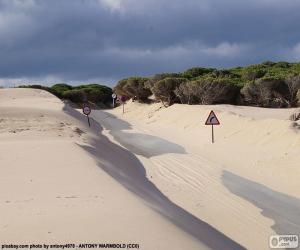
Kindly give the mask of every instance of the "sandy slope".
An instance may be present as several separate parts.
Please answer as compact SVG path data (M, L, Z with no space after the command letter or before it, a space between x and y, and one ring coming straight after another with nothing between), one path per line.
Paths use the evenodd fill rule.
M141 161L135 155L117 144L112 143L103 133L103 128L92 120L92 128L89 128L82 114L66 106L57 98L41 90L30 90L30 89L0 89L0 242L10 244L52 243L140 243L140 249L240 249L240 246L220 232L168 199L178 195L163 193L148 179ZM182 193L188 186L183 182L182 189L179 181L175 186L180 187L178 198L182 197ZM198 192L197 183L190 182L197 192L189 194L192 202L192 196ZM165 178L172 178L172 173L165 172ZM168 158L164 158L168 166ZM119 121L116 126L122 125Z
M112 111L95 111L92 116L102 124L105 129L104 134L120 145L134 153L146 168L147 177L172 201L202 220L208 223L228 236L249 249L269 249L268 241L270 235L279 234L300 234L300 133L299 124L293 124L288 119L295 110L279 110L244 107L236 107L227 105L205 106L174 105L166 109L159 104L147 105L129 102L126 106L124 116L120 107ZM216 144L211 144L211 128L203 124L211 109L215 110L221 122L221 126L215 128Z

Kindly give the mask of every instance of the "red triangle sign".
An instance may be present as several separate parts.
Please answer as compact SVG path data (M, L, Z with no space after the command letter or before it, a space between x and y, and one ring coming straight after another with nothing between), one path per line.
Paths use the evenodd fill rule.
M217 117L214 112L215 111L211 111L206 121L205 125L220 125L220 123Z

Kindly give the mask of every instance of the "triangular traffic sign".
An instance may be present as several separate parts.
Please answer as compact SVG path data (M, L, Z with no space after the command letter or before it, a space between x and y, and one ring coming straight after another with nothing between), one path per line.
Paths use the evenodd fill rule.
M214 112L215 111L211 111L206 121L205 125L220 125L220 123L217 117Z

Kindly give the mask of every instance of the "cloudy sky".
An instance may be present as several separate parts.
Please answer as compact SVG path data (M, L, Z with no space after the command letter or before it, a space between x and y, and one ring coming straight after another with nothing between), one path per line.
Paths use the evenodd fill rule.
M227 67L257 63L268 60L280 60L295 61L300 60L300 1L296 0L0 0L0 85L10 85L24 83L42 83L49 84L57 82L95 82L113 85L118 79L135 75L148 76L160 72L178 72L194 66Z

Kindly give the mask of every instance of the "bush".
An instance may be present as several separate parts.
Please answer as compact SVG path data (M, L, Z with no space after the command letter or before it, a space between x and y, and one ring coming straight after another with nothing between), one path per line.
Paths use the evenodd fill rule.
M254 81L259 78L263 77L266 73L267 72L263 69L250 69L246 71L245 71L243 75L243 78L246 80L250 81Z
M120 80L114 88L113 91L119 96L128 96L129 94L124 88L124 87L127 83L127 80L129 79L124 79Z
M169 106L175 103L175 102L179 102L179 98L176 96L174 92L177 87L184 82L188 81L184 78L166 78L155 83L151 90L155 96L157 100L159 100L165 105L166 102L168 106Z
M39 89L43 90L50 91L50 88L45 86L39 85L35 85L37 84L33 85L21 85L17 87L20 88L28 88Z
M202 76L206 74L211 73L216 70L211 68L193 67L195 68L191 68L182 73L182 77L184 78L191 79Z
M287 86L284 81L276 79L263 79L250 83L248 83L241 91L245 104L258 106L265 107L286 107L287 105L286 96L288 95L288 91Z
M123 88L125 92L126 92L128 97L134 98L140 101L147 101L148 97L153 93L149 89L145 87L145 83L148 79L147 78L135 77L133 78L131 78L127 79L127 83L125 84Z
M53 85L50 89L51 93L52 93L60 98L62 98L65 91L71 90L72 88L73 87L69 85L64 83L61 83Z
M73 88L73 90L79 90L84 92L86 97L88 101L93 103L99 106L108 105L111 103L112 97L111 98L112 93L113 93L111 88L104 86L96 84L89 84L87 85L80 85Z
M288 104L288 107L295 107L297 106L299 101L300 101L300 97L299 93L300 89L300 75L289 75L285 80L285 84L287 85L288 93L286 97L286 100Z
M235 78L239 76L229 70L214 70L211 75L215 78Z
M181 76L180 74L176 73L163 73L161 74L157 74L152 77L145 82L145 87L151 90L154 86L155 83L159 81L163 80L167 78L180 78Z
M77 104L80 104L88 101L85 92L82 90L68 90L63 92L62 98L67 99Z
M145 84L148 80L148 78L136 77L133 77L121 80L120 80L114 90L117 94L121 96L125 96L129 98L134 98L140 101L141 101L145 102L152 93L151 92L145 85Z
M194 81L184 83L177 87L175 91L176 96L180 99L182 103L193 104L201 104L205 105L210 104L235 104L237 97L239 93L239 88L233 83L228 79L216 79L213 78L209 79L202 79Z

